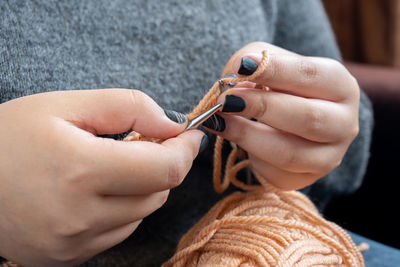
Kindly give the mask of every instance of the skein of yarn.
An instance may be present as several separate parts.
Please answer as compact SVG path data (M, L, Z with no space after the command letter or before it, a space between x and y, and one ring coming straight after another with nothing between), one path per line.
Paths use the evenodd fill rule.
M175 266L225 266L230 267L247 266L295 266L299 267L312 266L364 266L363 257L349 235L337 225L322 218L315 207L307 197L299 192L285 192L266 187L266 192L257 192L235 193L218 202L197 224L184 235L179 243L176 254L162 266L166 267Z

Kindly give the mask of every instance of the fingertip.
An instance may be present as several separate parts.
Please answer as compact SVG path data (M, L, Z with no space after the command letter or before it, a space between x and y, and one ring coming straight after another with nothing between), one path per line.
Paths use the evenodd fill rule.
M221 104L223 105L225 101L225 97L230 93L230 90L228 90L219 95L219 97L217 99L217 104Z
M164 145L169 147L172 146L182 145L188 147L189 147L193 150L198 150L199 147L202 139L205 134L201 131L197 129L195 129L191 130L185 131L177 135L176 137L168 139L162 143Z
M181 135L185 135L184 138L188 138L190 141L189 140L189 145L191 148L193 159L195 159L201 150L203 145L203 150L205 145L206 147L206 143L209 143L204 139L207 139L207 137L203 131L197 129L193 129L185 132Z
M188 123L188 121L186 115L181 114L187 119L185 121L179 122L178 119L173 119L171 111L168 114L165 112L163 119L165 127L162 131L164 131L160 134L162 135L161 139L166 139L178 136L180 134L184 131Z
M258 63L260 63L261 62L263 57L262 53L247 53L242 57L246 57L251 59L257 62Z
M234 73L236 73L241 76L248 76L254 73L257 69L259 64L262 60L262 56L263 57L261 53L254 53L248 52L250 53L246 53L236 56L233 61L231 66L230 66L229 70L233 70Z
M262 60L263 56L261 52L259 53L250 52L246 53L247 52L243 53L239 53L233 56L226 66L223 73L225 74L227 73L231 73L236 74L242 77L245 76L249 76L253 74L258 68L259 65Z
M193 130L186 131L181 135L188 135L190 139L191 139L194 144L196 144L200 145L200 143L202 139L205 134L203 131L197 129L193 129Z
M164 108L164 112L168 119L169 119L177 124L182 128L182 127L184 128L187 126L188 122L188 120L187 115L184 114L173 110L165 109Z
M217 103L222 104L222 112L239 112L234 109L231 109L230 106L231 101L230 100L235 98L236 96L231 93L233 93L236 91L226 91L218 97L217 102Z
M145 136L164 140L172 138L177 136L185 130L187 124L187 120L181 122L178 122L178 118L174 115L174 111L168 111L169 116L165 110L159 113L155 113L136 121L132 129L136 131ZM187 115L182 114L182 117ZM183 120L181 117L179 120Z
M247 76L251 75L257 70L258 66L258 62L251 58L244 56L246 57L242 57L239 69L237 70L238 74Z

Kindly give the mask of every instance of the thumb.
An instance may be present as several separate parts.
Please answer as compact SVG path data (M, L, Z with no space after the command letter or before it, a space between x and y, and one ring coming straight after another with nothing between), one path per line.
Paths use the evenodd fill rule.
M80 128L91 132L95 134L113 134L125 132L131 129L146 136L155 138L166 139L177 135L183 131L187 124L187 120L186 116L180 113L172 111L164 111L156 102L143 92L137 90L119 89L102 89L100 90L88 90L60 92L66 94L62 96L62 103L58 103L58 109L65 114L61 116L66 120L70 121ZM57 96L56 100L61 99Z

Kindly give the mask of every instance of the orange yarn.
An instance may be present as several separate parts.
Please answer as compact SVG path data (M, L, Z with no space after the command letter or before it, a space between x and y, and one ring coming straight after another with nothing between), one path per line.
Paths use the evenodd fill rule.
M356 246L350 236L339 226L322 218L313 204L306 196L299 192L290 191L286 192L280 190L271 185L260 175L254 173L261 185L253 185L244 183L236 178L237 172L249 165L248 159L236 163L239 148L234 144L226 162L224 177L221 181L222 158L221 154L223 142L223 138L218 136L215 144L213 181L215 190L220 193L226 190L230 183L242 189L255 192L239 193L233 194L217 203L189 232L184 235L179 243L176 254L162 266L178 266L299 266L364 266L364 261L360 251L366 248L365 244L360 245L360 250ZM219 94L217 90L218 86L217 82L190 115L196 116L202 111L214 105ZM225 83L253 80L264 71L267 63L267 54L264 50L262 60L256 72L251 76L244 78L235 78L223 79Z
M220 201L191 229L183 236L179 243L176 254L162 266L177 266L275 266L365 266L360 250L368 248L363 243L359 250L356 246L350 236L339 226L322 218L313 204L306 196L301 193L292 191L284 192L274 187L258 174L254 173L261 185L253 185L244 183L236 178L238 172L249 165L249 159L242 160L236 163L240 149L234 144L232 150L227 159L223 177L221 181L223 138L218 136L214 147L214 165L213 180L215 191L220 192L226 190L230 183L244 190L254 192L240 193L235 193ZM189 120L197 116L205 110L215 105L218 97L221 93L219 89L219 82L216 82L210 90L188 116ZM222 78L223 83L235 83L244 81L253 80L265 70L268 58L265 50L262 59L256 72L250 76L242 78ZM134 132L127 136L123 141L141 141L162 142L163 140L148 138ZM19 266L11 262L5 262L0 267L14 267Z
M264 192L235 193L218 202L198 223L183 236L179 243L176 254L162 266L164 267L175 266L226 266L230 267L241 266L364 266L364 262L361 254L349 235L337 225L322 218L315 207L307 197L299 192L284 192L266 184Z
M222 147L224 139L218 135L217 137L214 150L214 162L213 179L214 187L217 192L221 193L228 187L231 181L235 185L240 185L248 190L252 190L257 188L260 186L246 185L236 179L236 173L249 165L249 161L245 160L234 165L237 157L238 149L236 146L230 153L225 169L225 174L221 183L222 161ZM223 78L216 82L214 84L209 91L192 111L191 113L187 114L188 120L191 120L210 108L216 105L217 99L221 93L220 86L220 81L226 84L231 83L236 83L246 81L253 80L265 71L268 61L267 51L263 51L263 56L261 61L258 66L257 70L251 75L241 78ZM163 140L143 136L135 132L133 132L124 139L124 141L147 141L161 143ZM266 86L262 88L266 91Z

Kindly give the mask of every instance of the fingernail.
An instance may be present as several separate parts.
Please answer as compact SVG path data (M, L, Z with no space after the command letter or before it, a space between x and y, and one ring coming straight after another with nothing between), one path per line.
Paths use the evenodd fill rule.
M256 61L252 59L247 57L243 57L241 61L241 63L238 73L242 75L250 75L254 73L257 70L258 66L257 62Z
M187 121L187 117L186 115L176 111L165 109L164 110L164 111L167 117L173 121L177 123L182 124L186 122Z
M220 116L215 114L215 115L212 116L207 120L203 123L203 126L216 131L219 132L220 132L224 131L226 126L225 124L225 120Z
M237 78L237 75L233 73L231 74L226 75L222 78ZM230 82L232 83L227 83L227 85L232 87L236 85L238 83Z
M222 112L240 112L244 110L246 105L244 100L240 97L232 95L226 95L225 100L223 107Z
M204 135L201 141L199 150L199 154L203 152L207 147L209 142L208 143L208 139L207 135Z

